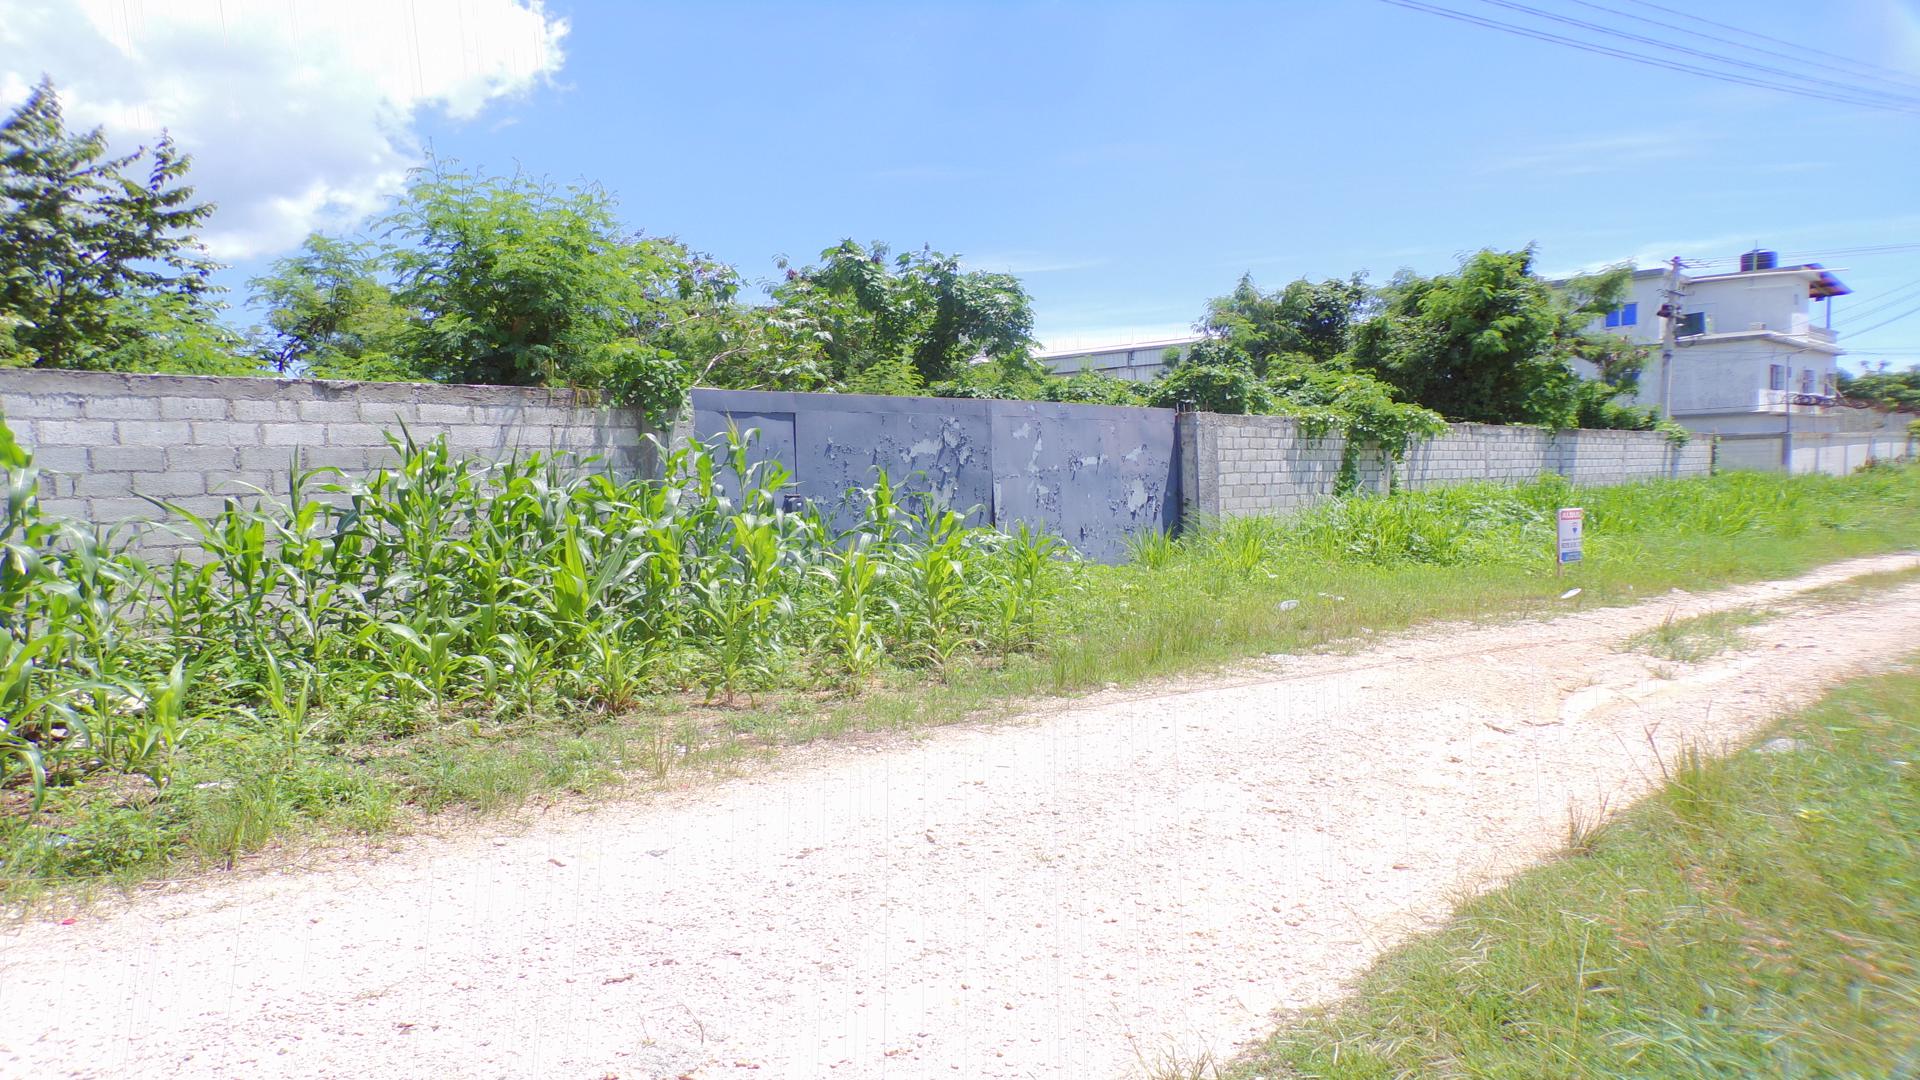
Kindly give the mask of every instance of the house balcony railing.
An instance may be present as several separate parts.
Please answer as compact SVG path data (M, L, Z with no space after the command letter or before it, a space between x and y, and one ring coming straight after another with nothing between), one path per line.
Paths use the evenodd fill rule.
M1675 329L1681 344L1698 343L1702 338L1755 333L1766 333L1828 344L1837 343L1838 335L1834 330L1805 321L1796 321L1787 325L1778 325L1767 322L1752 322L1739 327L1718 325L1708 322L1700 324L1706 328L1697 332L1689 332L1690 327L1687 323Z
M1836 404L1836 398L1827 394L1765 389L1759 391L1754 411L1762 413L1783 414L1790 408L1797 415L1824 415L1828 409Z

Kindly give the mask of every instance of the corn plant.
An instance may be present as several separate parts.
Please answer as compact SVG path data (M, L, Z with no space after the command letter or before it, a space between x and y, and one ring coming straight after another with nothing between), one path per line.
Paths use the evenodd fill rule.
M638 704L645 692L648 680L659 661L659 650L651 645L648 635L636 635L637 640L628 638L633 620L614 620L599 621L587 629L583 644L586 660L578 676L580 686L586 699L613 713L629 710Z
M969 596L969 532L961 515L926 496L921 513L910 515L920 533L918 545L905 545L901 565L910 599L906 609L908 630L926 662L937 669L944 669L968 640L966 636L966 607Z
M44 746L57 745L74 731L75 719L56 683L44 677L41 658L64 647L63 635L51 631L30 642L22 642L9 635L0 635L0 779L6 776L9 764L28 770L36 810L44 800L49 777Z
M1039 645L1043 617L1053 597L1062 561L1068 549L1056 537L1034 530L1022 521L1012 533L998 544L997 571L1001 579L994 592L998 599L994 607L993 642L1000 651L1015 651Z
M462 459L441 439L419 442L403 431L390 441L394 462L359 476L289 464L278 490L238 492L210 514L166 504L172 528L192 541L188 556L145 562L132 554L131 539L42 518L30 458L8 437L0 437L8 503L0 529L0 783L27 782L37 792L95 769L128 769L164 786L180 756L223 737L265 740L268 759L292 765L333 708L380 710L396 732L486 714L525 722L578 703L617 714L636 709L651 695L703 688L710 698L817 680L856 690L890 662L946 667L967 652L1033 648L1054 590L1058 544L1028 531L1003 539L929 498L906 498L882 470L869 488L849 493L855 527L837 535L817 508L784 509L793 478L779 462L753 461L750 432L711 446L660 447L660 478L621 482L576 460L533 453L496 463Z
M817 640L823 651L836 660L843 682L851 688L860 686L868 680L884 658L885 650L881 625L873 617L875 607L891 602L877 595L876 584L884 566L865 550L868 537L863 537L846 551L830 557L828 565L816 568L815 573L831 584L824 629Z
M126 756L124 766L130 771L147 777L158 787L164 787L170 779L176 754L199 734L191 726L187 679L184 662L176 661L166 674L140 688L139 696L132 700L125 738Z
M319 724L311 718L311 707L315 694L315 680L311 670L299 670L295 683L289 686L280 661L268 650L266 656L266 683L263 696L263 704L268 714L275 722L276 736L286 762L290 765L299 758L304 743Z

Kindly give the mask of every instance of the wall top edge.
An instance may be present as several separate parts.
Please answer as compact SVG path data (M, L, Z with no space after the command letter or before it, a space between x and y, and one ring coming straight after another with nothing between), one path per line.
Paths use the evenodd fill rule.
M348 400L378 402L598 408L591 396L562 388L353 381L231 376L207 376L13 368L0 370L0 394L216 398L230 400L314 401Z

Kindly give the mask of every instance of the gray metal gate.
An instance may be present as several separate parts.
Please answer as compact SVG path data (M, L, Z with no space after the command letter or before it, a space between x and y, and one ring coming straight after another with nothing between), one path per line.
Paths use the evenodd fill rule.
M778 459L795 475L795 492L838 515L850 489L870 487L880 469L903 491L931 492L980 523L1011 530L1020 522L1055 533L1088 557L1114 562L1125 554L1128 535L1176 527L1180 515L1179 462L1173 410L1010 401L708 390L693 391L694 436L706 442L723 435L730 427L760 431L751 449L754 460Z

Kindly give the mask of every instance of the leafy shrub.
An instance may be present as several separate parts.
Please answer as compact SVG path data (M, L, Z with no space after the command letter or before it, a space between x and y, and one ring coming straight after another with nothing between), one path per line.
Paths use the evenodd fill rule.
M1187 358L1152 384L1148 392L1148 404L1165 408L1185 408L1224 414L1262 414L1274 411L1275 397L1272 390L1244 354L1226 342L1210 339L1195 344Z

